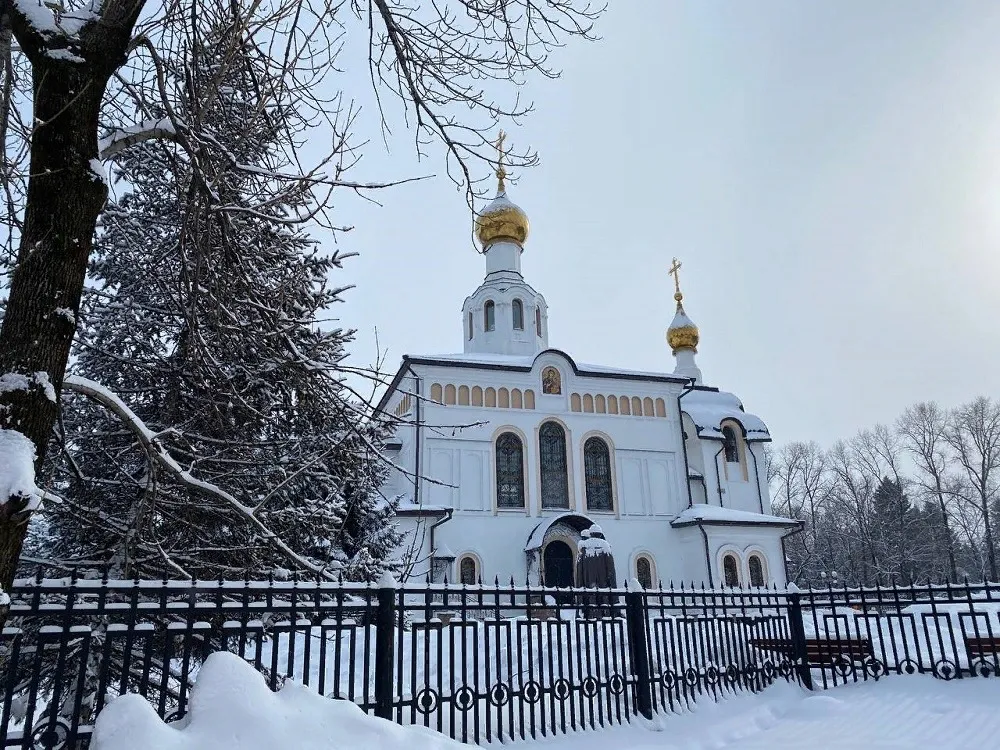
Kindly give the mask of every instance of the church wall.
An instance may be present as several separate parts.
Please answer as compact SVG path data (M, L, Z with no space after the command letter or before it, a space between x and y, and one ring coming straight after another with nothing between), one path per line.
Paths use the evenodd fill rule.
M521 437L525 450L525 480L529 514L537 515L540 490L538 458L538 429L547 419L555 419L566 429L571 492L571 509L585 511L584 441L593 434L605 439L612 451L616 509L612 515L673 515L688 505L683 476L683 458L675 394L669 384L568 377L565 363L559 357L563 381L560 395L543 395L540 373L546 364L540 363L530 374L459 368L427 368L423 389L455 403L444 405L424 404L424 439L421 461L426 478L423 503L473 512L495 513L494 442L499 433L509 428ZM571 395L582 390L614 393L641 401L658 398L670 408L662 417L574 412L571 408ZM514 390L521 394L521 409L461 405L462 395L478 389L497 394L495 403L514 404ZM534 409L525 408L528 390L533 393ZM499 513L525 513L503 510Z
M776 585L783 588L786 584L784 562L780 536L787 530L765 526L741 527L733 526L705 526L709 542L710 558L712 562L714 583L718 587L724 586L723 558L726 553L735 554L739 562L740 581L742 585L749 585L749 556L754 553L761 556L765 563L765 579L767 586Z
M692 482L692 488L704 496L706 504L759 513L763 504L764 514L770 513L763 447L760 442L741 443L740 463L727 463L721 440L699 439L695 450L689 449L689 459L694 466L691 455L696 454L704 467L704 482ZM720 487L722 499L720 504Z
M421 401L420 499L424 507L454 508L453 517L435 530L436 541L456 555L448 577L455 580L462 554L473 554L479 575L490 582L497 576L523 582L529 571L524 546L537 526L570 511L600 523L613 550L619 581L634 577L637 555L648 555L655 564L654 576L668 581L707 581L704 540L698 529L674 529L669 522L688 505L682 438L676 397L683 385L613 378L577 377L560 355L542 354L530 373L463 367L416 366L422 393L447 405ZM538 430L547 419L555 419L567 432L570 509L540 509ZM524 447L525 509L496 509L495 439L506 430L520 436ZM611 448L614 511L600 512L586 510L583 444L593 434L605 439ZM712 466L721 442L695 438L687 444L692 467L704 467L705 481L691 482L692 500L718 505L717 478ZM784 574L776 535L726 526L711 553L715 557L723 540L738 547L742 556L752 542L763 544L770 575ZM749 479L722 474L725 505L759 512L753 466L749 463ZM598 402L592 394L613 394L630 403L662 399L661 415L607 414L590 410ZM416 464L414 428L405 424L397 433L401 438L400 464L413 472ZM439 519L424 518L415 532L423 547L414 557L426 560L413 572L421 578L429 571L430 542L427 528ZM561 377L560 394L543 394L542 369L556 365ZM417 527L413 518L400 519L402 527ZM412 480L395 479L400 487L412 487Z
M516 582L523 584L528 573L525 543L535 528L543 519L525 516L501 516L490 518L486 528L483 518L456 513L452 519L438 528L435 534L439 544L444 543L456 556L448 579L456 580L460 560L464 554L472 554L480 565L479 572L484 581L492 583L497 577L506 584L512 574ZM662 578L665 584L670 580L701 578L700 570L692 566L689 546L679 543L679 530L672 528L667 520L625 519L607 522L597 518L612 549L619 584L636 576L635 562L639 555L649 556L653 563L655 578ZM537 585L538 579L533 577L530 582Z

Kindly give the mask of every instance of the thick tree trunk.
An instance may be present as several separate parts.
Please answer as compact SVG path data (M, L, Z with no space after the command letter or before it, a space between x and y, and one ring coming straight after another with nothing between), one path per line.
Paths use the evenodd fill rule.
M57 415L58 399L70 350L97 218L106 200L108 188L98 173L98 117L107 77L83 65L54 60L34 63L33 72L36 127L31 142L31 172L18 262L12 278L6 313L0 331L0 374L15 373L31 377L32 387L28 390L10 390L0 393L0 428L18 430L32 441L36 450L36 474L40 469ZM28 521L23 499L0 505L0 586L9 587L13 579Z

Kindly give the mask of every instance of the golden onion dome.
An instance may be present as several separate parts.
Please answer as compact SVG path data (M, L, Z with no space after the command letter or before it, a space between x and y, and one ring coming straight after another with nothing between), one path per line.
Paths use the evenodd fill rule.
M682 295L678 292L674 296L677 303L676 314L667 330L666 339L674 354L681 349L690 349L696 352L699 341L699 329L686 314L682 305Z
M506 194L505 179L507 175L504 165L504 141L506 136L501 130L496 145L498 153L496 174L498 185L496 197L476 216L475 229L476 235L484 251L494 242L504 240L516 242L520 247L525 241L529 231L528 217L522 209L507 198Z
M528 235L529 229L529 221L527 215L522 209L507 198L501 181L501 188L494 200L490 202L476 218L476 235L484 250L495 241L504 240L513 241L520 245L524 243Z

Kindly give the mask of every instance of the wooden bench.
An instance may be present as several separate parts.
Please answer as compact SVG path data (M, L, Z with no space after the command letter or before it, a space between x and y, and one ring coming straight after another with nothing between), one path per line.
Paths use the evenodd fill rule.
M832 638L826 639L806 638L806 647L807 663L811 666L830 666L844 663L845 660L849 662L863 662L874 656L870 640L863 638ZM789 639L780 639L756 638L750 640L748 644L757 649L779 654L790 659L794 656L793 642Z
M965 641L967 654L970 667L978 662L995 665L998 658L1000 658L1000 637L980 636L966 636Z

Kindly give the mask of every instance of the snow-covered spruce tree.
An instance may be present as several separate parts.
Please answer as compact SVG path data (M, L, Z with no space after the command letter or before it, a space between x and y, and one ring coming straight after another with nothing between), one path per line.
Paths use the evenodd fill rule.
M345 384L343 362L354 332L321 325L345 289L328 286L328 276L340 271L342 255L323 253L306 231L315 203L313 180L282 176L297 173L290 154L308 127L292 95L273 79L270 58L238 36L239 24L217 23L185 58L163 63L177 120L194 124L174 142L150 141L125 149L116 159L114 177L125 193L106 210L90 268L93 282L84 297L74 373L108 387L132 413L116 413L76 395L63 411L63 503L50 509L51 556L67 561L101 561L119 575L214 578L289 571L311 574L341 570L347 577L377 577L396 543L391 504L377 495L385 469L378 453L386 429ZM226 502L199 482L211 483L238 502ZM150 460L150 451L168 451L174 463Z

